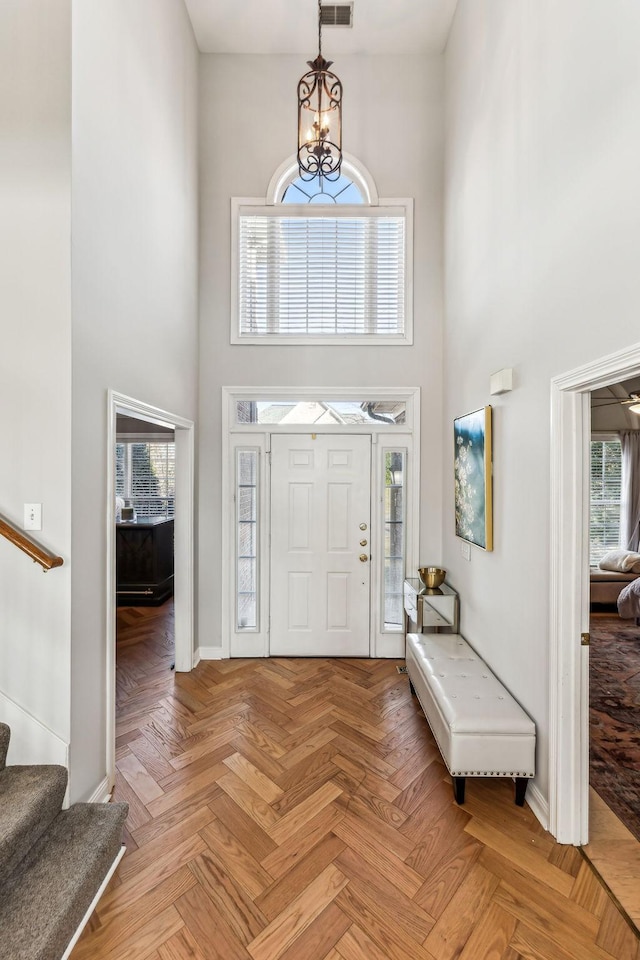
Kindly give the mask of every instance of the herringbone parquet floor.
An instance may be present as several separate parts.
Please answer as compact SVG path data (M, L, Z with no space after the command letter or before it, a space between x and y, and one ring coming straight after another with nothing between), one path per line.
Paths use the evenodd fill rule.
M189 676L170 673L171 604L161 608L119 610L117 783L115 798L130 802L126 855L71 957L76 960L639 960L638 939L577 849L556 844L529 811L514 806L511 783L470 780L463 809L454 804L451 785L425 721L394 661L285 659L202 662Z

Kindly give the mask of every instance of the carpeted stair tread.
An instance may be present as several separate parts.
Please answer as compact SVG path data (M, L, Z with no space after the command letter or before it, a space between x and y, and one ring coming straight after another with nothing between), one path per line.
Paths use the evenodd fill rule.
M31 766L9 765L0 772L0 884L4 883L60 812L67 785L67 769L56 765L43 765Z
M23 860L5 885L0 902L0 960L59 960L89 907L121 847L122 830L128 811L127 804L86 804L82 803L61 812Z
M10 728L5 723L0 723L0 771L4 770L10 738Z

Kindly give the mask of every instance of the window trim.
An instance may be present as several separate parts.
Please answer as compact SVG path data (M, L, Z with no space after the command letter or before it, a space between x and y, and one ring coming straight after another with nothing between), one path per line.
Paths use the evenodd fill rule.
M240 335L239 292L239 220L241 212L245 208L253 210L256 216L265 215L277 216L273 209L276 205L261 198L231 197L231 320L230 341L231 345L259 345L263 346L298 345L310 346L314 345L403 346L413 346L413 243L414 235L412 198L379 198L376 204L332 206L283 205L281 215L286 216L302 213L306 216L330 216L341 216L376 217L376 212L404 214L405 226L405 328L402 334L386 335L366 334L358 336L327 335L320 337L288 336L274 334L267 336L253 337Z

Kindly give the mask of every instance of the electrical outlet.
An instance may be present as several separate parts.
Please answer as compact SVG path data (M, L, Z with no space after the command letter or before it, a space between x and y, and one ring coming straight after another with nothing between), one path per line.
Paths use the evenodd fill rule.
M461 554L464 560L470 561L470 543L463 541L461 544Z
M24 520L23 529L28 530L42 530L42 503L24 503Z

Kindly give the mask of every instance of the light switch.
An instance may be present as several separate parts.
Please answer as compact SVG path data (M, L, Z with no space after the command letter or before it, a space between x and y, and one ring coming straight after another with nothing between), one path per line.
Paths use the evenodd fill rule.
M42 530L42 503L24 503L24 520L23 529L28 530Z
M462 541L461 546L461 553L464 560L470 561L470 545L467 541Z

